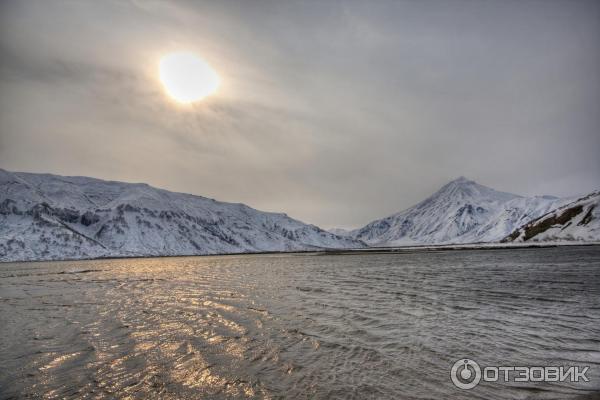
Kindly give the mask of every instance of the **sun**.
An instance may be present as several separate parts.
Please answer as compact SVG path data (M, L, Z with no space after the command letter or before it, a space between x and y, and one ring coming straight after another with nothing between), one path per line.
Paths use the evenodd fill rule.
M160 60L159 67L159 72L160 80L170 97L182 103L191 103L202 99L216 92L220 84L220 80L217 74L204 60L192 53L188 52L169 53Z

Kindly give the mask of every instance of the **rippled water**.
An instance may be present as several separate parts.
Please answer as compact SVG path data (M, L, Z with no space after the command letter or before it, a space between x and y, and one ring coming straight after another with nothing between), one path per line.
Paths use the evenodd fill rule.
M266 255L0 264L0 397L175 398L388 398L393 399L464 398L576 398L600 391L600 247L570 247L542 249L456 251L342 255ZM468 356L483 365L590 365L589 384L482 384L468 392L453 387L449 372L453 361Z

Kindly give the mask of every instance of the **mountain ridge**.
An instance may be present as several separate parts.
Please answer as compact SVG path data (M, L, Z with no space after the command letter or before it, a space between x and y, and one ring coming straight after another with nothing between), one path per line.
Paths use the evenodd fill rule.
M107 181L84 177L69 177L47 174L15 173L0 169L0 261L51 259L175 255L192 255L310 250L332 248L361 248L364 244L351 238L343 238L279 213L262 212L240 203L226 203L200 196L171 192L144 184Z
M78 176L68 177L59 175L12 172L0 169L0 261L11 261L153 256L226 254L362 248L367 246L382 247L499 242L514 235L514 242L526 237L515 232L522 227L571 204L575 199L550 196L526 197L493 189L461 176L447 183L430 196L413 206L354 230L333 229L326 231L312 224L307 224L281 213L259 211L241 203L230 203L192 194L172 192L142 183L130 183ZM556 240L600 240L600 229L596 228L599 206L584 204L592 222L588 230L563 227L570 233L561 236L550 222L543 223L544 229L554 233L547 237ZM562 223L566 216L550 221ZM551 240L539 236L535 241Z
M498 241L510 233L517 227L569 201L551 196L542 196L526 197L493 189L461 176L443 186L430 196L413 206L381 219L375 220L360 228L351 231L350 236L363 241L371 246L390 247L404 245L427 244L455 244Z
M502 242L529 242L552 241L592 241L600 239L600 191L595 191L574 201L557 208L519 227L509 235L502 240Z

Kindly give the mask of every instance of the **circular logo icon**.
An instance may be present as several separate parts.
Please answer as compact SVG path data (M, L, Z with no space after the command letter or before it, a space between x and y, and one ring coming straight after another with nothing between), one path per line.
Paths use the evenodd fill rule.
M454 363L451 369L451 380L456 387L467 390L473 388L479 384L482 376L480 367L475 361L468 359L460 359Z

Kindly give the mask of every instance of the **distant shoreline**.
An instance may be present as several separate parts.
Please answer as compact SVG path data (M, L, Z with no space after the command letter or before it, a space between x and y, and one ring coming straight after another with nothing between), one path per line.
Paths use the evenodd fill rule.
M396 246L394 247L373 247L361 249L348 249L330 250L323 252L327 254L345 254L368 253L406 253L415 252L438 251L473 250L502 250L517 249L540 248L568 247L573 246L600 246L600 242L549 242L547 243L522 243L518 244L496 243L460 244L428 245Z
M174 255L150 255L146 256L138 255L118 257L102 257L70 259L35 260L15 261L0 261L0 265L18 263L67 262L87 261L144 259L155 258L212 257L236 256L287 255L313 255L317 256L340 255L381 254L406 254L418 252L454 251L477 250L501 250L522 249L563 247L600 246L600 242L549 242L547 243L522 243L518 244L494 243L462 244L424 245L401 246L389 247L378 247L347 249L319 249L300 251L273 251L238 253L198 254Z

